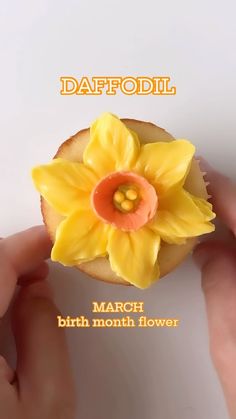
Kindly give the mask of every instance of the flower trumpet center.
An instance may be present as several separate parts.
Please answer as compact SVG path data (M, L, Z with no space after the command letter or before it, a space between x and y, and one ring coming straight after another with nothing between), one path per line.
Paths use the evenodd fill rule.
M91 203L94 210L98 217L104 221L116 227L126 231L133 231L138 229L147 223L156 214L158 200L156 191L152 185L143 177L133 172L120 171L112 173L101 179L94 189L91 196Z
M138 190L133 186L125 185L125 184L118 187L113 196L113 203L116 208L120 211L125 213L134 211L137 207L138 203L140 199L140 194Z

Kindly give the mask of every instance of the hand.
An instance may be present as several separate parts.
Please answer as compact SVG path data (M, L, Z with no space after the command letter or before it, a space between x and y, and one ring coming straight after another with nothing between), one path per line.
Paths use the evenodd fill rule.
M212 196L213 207L217 215L223 221L230 231L228 240L225 241L211 240L201 243L196 249L194 253L194 257L202 272L202 286L205 296L209 330L210 350L212 358L220 379L231 418L236 419L236 242L235 238L236 230L236 187L231 180L217 172L203 160L202 164L203 168L207 173L207 180L210 182L208 191Z
M4 315L13 296L17 283L21 284L21 288L13 304L12 311L12 328L15 339L17 355L17 363L15 373L10 367L4 358L0 356L0 419L73 419L75 412L75 402L73 379L72 379L66 342L63 330L58 328L57 323L58 311L53 302L51 289L45 279L48 273L48 268L44 259L48 258L50 254L51 244L44 227L35 227L28 230L0 240L0 318Z

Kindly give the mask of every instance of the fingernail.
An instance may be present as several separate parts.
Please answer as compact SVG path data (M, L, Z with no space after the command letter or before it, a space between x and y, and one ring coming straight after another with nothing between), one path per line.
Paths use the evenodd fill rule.
M27 296L31 298L38 297L50 299L54 298L53 297L53 292L50 285L49 285L48 281L44 280L36 282L35 282L27 286Z

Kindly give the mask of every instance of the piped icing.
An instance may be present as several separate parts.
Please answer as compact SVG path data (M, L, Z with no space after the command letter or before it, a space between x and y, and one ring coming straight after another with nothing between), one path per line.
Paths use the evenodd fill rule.
M143 177L133 172L119 171L110 174L101 179L92 192L91 197L91 204L93 209L96 214L102 221L106 222L115 227L125 231L135 231L144 226L147 222L153 218L156 212L158 199L155 188Z
M215 217L210 202L192 195L184 189L184 183L189 171L195 150L194 146L187 140L178 140L141 144L137 135L115 116L109 113L104 113L91 125L89 142L84 151L82 163L57 158L45 165L35 167L32 171L33 180L36 188L54 210L65 217L58 227L51 255L52 260L60 262L67 266L73 266L98 257L108 257L112 270L125 280L140 288L146 288L159 278L158 253L162 242L177 244L182 244L189 238L212 232L215 226L210 221Z

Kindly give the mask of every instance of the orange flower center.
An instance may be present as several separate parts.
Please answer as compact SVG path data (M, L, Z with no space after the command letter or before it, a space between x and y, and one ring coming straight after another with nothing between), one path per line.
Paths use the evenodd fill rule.
M103 178L100 181L95 187L91 196L91 204L97 216L103 221L111 224L116 227L126 231L133 231L138 229L147 223L156 214L158 200L156 191L152 185L143 177L133 172L120 171L118 172L114 172Z

